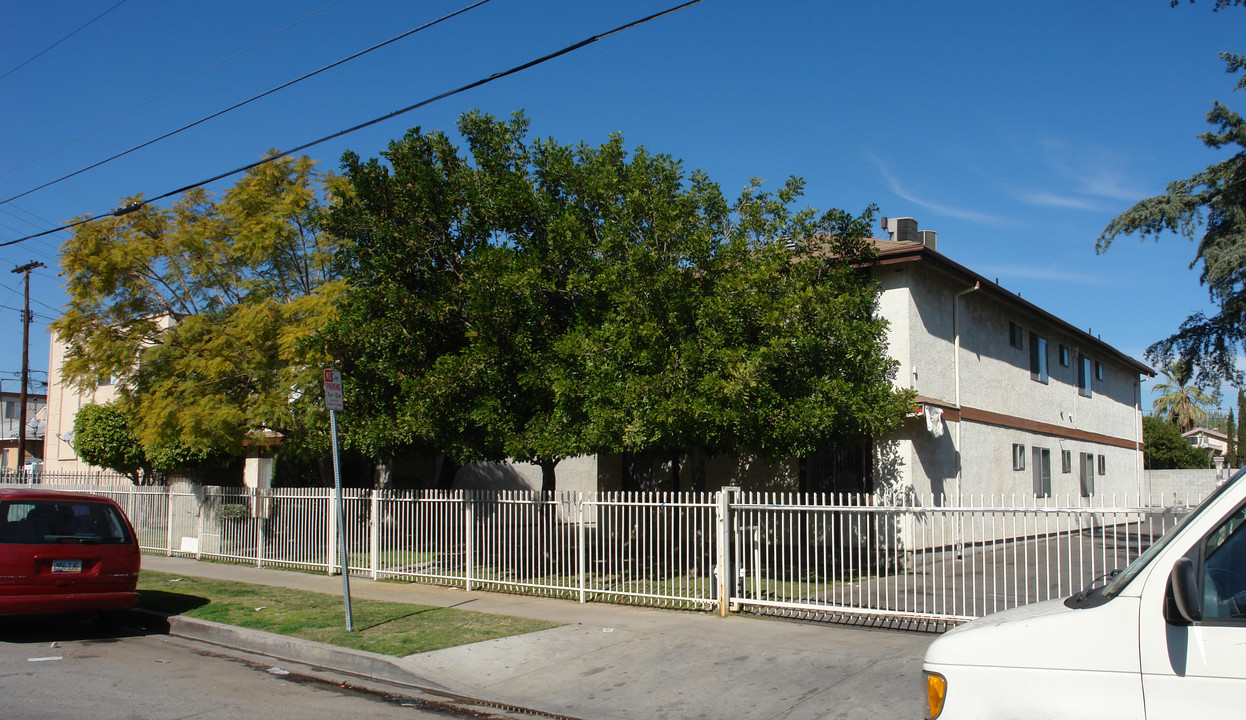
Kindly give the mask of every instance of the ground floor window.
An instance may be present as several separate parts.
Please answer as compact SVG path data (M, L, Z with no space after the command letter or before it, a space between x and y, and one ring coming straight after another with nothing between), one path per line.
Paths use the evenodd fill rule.
M1080 465L1081 497L1089 497L1093 496L1095 487L1095 456L1090 453L1080 453Z
M1035 496L1043 498L1051 496L1051 454L1050 449L1035 447L1032 449L1033 457L1033 488Z
M1012 458L1013 470L1020 471L1025 469L1025 444L1012 444Z

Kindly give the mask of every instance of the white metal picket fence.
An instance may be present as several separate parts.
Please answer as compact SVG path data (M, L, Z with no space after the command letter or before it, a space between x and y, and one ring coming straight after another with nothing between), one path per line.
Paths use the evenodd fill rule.
M1069 595L1111 570L1124 566L1184 515L1194 498L1143 502L1120 499L932 498L745 493L730 488L718 493L551 493L504 491L347 490L343 492L346 549L350 574L488 590L679 608L819 617L859 623L938 628L1022 604ZM88 478L81 484L48 475L39 479L44 486L104 493L121 503L134 524L146 552L335 574L340 572L332 489L280 489L135 487L123 478ZM31 478L0 477L2 483Z

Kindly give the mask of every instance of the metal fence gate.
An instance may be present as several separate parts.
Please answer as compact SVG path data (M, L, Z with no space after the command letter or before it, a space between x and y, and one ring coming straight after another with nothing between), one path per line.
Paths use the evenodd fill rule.
M550 493L515 491L344 490L348 571L353 575L576 599L727 612L739 611L830 619L855 623L938 628L1018 605L1067 596L1115 568L1123 567L1188 511L1188 500L970 498L954 501L940 497L887 499L867 494L844 495L747 493L729 487L716 493ZM144 550L166 555L340 574L332 490L323 488L255 490L245 488L134 486L125 477L0 475L0 482L37 481L46 487L103 493L118 501L134 523Z

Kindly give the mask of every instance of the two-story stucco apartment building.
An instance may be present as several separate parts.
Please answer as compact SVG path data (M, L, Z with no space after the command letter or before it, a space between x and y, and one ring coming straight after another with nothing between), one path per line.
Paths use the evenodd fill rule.
M912 416L890 436L830 448L812 457L771 464L736 458L710 458L704 465L705 490L733 484L751 490L932 493L949 501L979 495L1068 496L1134 493L1143 490L1141 377L1155 375L1150 368L937 252L935 233L918 231L915 220L900 217L886 222L891 239L876 241L878 256L867 269L881 286L879 313L889 321L888 351L899 364L895 384L914 389L920 398ZM689 490L692 473L681 473L677 482L662 458L642 459L624 471L624 461L616 454L566 459L557 469L559 490ZM74 414L83 403L108 401L112 387L82 395L59 386L64 345L53 340L50 356L49 429L45 458L46 470L86 470L69 443ZM520 464L481 464L461 469L455 486L540 489L540 469ZM435 475L430 462L394 473L427 478Z
M1141 492L1143 479L1141 377L1155 375L1152 369L937 252L934 233L917 232L917 222L903 217L888 223L894 239L877 241L878 257L871 270L882 289L879 312L889 321L889 352L899 363L896 384L916 389L921 407L900 431L874 442L875 489L895 488L955 497L1008 494L1070 497Z

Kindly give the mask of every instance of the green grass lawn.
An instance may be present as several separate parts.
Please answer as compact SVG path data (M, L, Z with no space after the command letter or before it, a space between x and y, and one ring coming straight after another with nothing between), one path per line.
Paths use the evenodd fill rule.
M554 623L422 605L384 602L352 598L352 614L355 632L346 632L342 597L276 587L181 576L143 570L139 579L140 608L268 631L341 646L395 656L401 656L558 627Z

